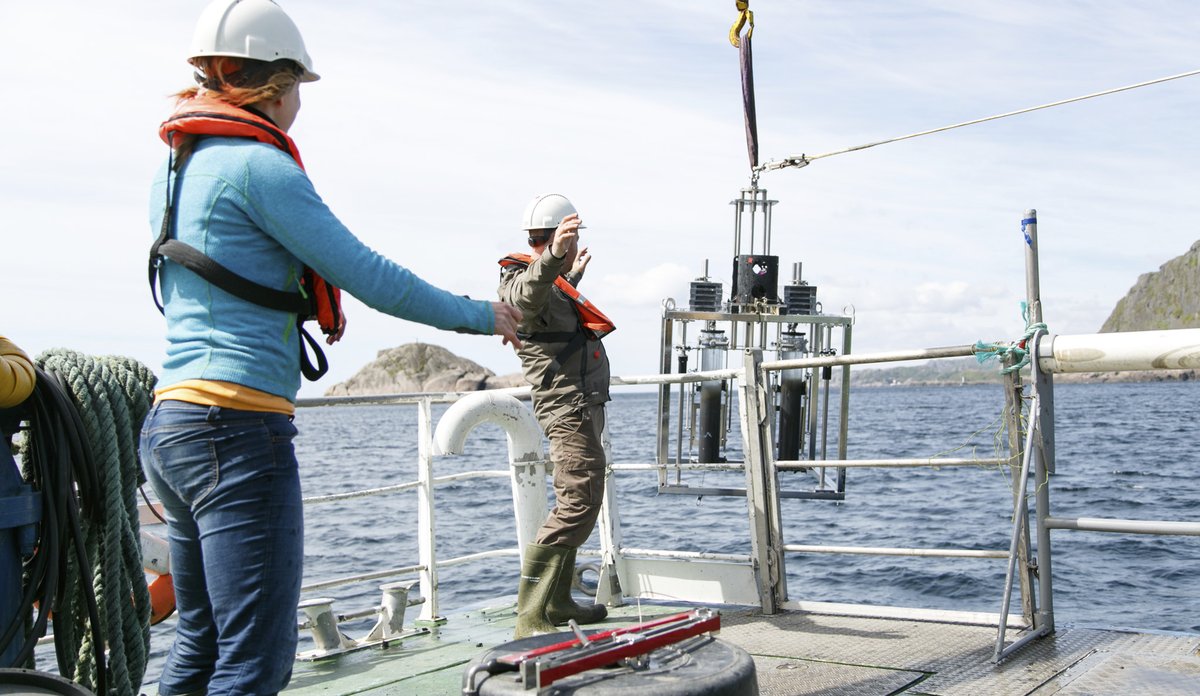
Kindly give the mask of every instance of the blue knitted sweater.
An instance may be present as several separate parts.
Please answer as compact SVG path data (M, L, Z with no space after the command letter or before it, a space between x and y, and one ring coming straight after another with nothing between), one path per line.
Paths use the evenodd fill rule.
M287 153L273 146L243 138L211 137L200 140L185 167L175 200L176 222L172 235L249 280L281 290L296 291L304 265L376 310L433 327L491 334L495 323L490 303L458 296L433 286L364 245L336 218L318 195L306 174ZM293 314L263 308L227 293L172 262L164 261L160 280L167 321L167 352L159 388L191 379L229 381L294 401L300 383L298 331ZM150 197L150 225L155 237L159 234L166 201L167 171L165 164L155 178Z

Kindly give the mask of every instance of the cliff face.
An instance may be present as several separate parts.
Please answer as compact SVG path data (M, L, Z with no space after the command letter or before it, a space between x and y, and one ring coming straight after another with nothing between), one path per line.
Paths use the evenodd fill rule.
M517 386L525 384L519 374L500 376L470 360L459 357L444 348L430 344L412 343L380 351L374 360L349 379L326 390L325 396L371 395L421 392L457 392Z
M1159 271L1143 274L1124 298L1119 301L1112 313L1101 328L1100 332L1116 332L1192 328L1200 328L1200 240L1184 254L1162 265Z

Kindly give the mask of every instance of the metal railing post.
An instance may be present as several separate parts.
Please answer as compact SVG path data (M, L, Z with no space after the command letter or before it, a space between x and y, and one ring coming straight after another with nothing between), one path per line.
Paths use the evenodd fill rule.
M606 462L605 488L599 521L601 554L600 571L596 595L597 603L618 606L624 605L624 593L619 579L625 571L625 563L622 550L623 542L615 477L613 473L613 461L610 435L607 418L602 436L602 441Z
M438 577L435 541L436 536L434 510L432 410L431 400L423 397L418 404L418 515L418 542L419 562L422 568L419 575L421 595L425 598L418 621L423 622L436 622L440 620L438 609Z
M752 554L763 614L774 614L787 598L781 526L777 475L774 465L771 424L772 420L768 407L763 370L758 369L762 362L762 349L746 349L744 359L744 376L740 383L741 421L745 458L747 507L750 525Z
M1055 472L1055 437L1053 375L1040 369L1038 351L1042 330L1031 337L1028 348L1031 356L1031 382L1039 410L1033 452L1037 545L1037 570L1039 603L1040 608L1033 624L1048 631L1054 631L1051 567L1051 551L1049 531L1044 521L1050 515L1049 502L1049 476ZM1024 233L1028 319L1030 325L1042 324L1044 320L1040 291L1037 213L1035 209L1028 209L1022 222L1022 228Z
M1040 293L1040 279L1038 245L1037 214L1036 209L1028 209L1022 221L1025 249L1026 283L1028 321L1030 325L1043 323L1043 309ZM1034 388L1039 397L1040 403L1038 438L1035 442L1047 471L1051 474L1055 472L1054 444L1055 437L1054 418L1053 377L1051 373L1041 372L1035 369L1032 373Z
M1035 451L1032 443L1037 427L1038 413L1036 400L1030 411L1032 422L1024 433L1026 437L1019 472L1019 480L1014 480L1015 497L1012 530L1003 597L999 614L1000 619L993 661L998 662L1033 637L1028 635L1006 650L1004 647L1013 578L1019 563L1024 563L1026 567L1022 569L1023 613L1030 598L1026 586L1027 555L1020 552L1027 547L1022 542L1028 539L1027 487L1032 458ZM1025 614L1026 621L1030 620L1034 607L1028 607L1029 613ZM1042 635L1044 631L1035 626L1034 635Z
M1022 396L1022 383L1019 371L1012 371L1005 375L1006 395L1006 411L1014 507L1013 512L1014 527L1017 531L1014 549L1019 573L1022 613L1023 618L1032 625L1033 616L1036 611L1033 574L1030 564L1030 550L1027 495L1024 485L1027 480L1026 464L1027 448L1025 439L1026 429L1022 424L1023 401ZM1010 356L1005 361L1010 364L1014 361Z
M1053 603L1051 532L1046 520L1050 517L1049 478L1054 460L1053 437L1045 438L1044 422L1039 417L1037 434L1043 436L1043 447L1036 447L1033 454L1037 545L1037 575L1039 606L1035 619L1034 626L1048 633L1055 630ZM1039 381L1042 373L1039 367L1040 334L1036 334L1031 341L1031 368L1034 379L1036 397L1039 401L1047 394L1052 393L1052 383ZM1054 417L1051 409L1050 418Z

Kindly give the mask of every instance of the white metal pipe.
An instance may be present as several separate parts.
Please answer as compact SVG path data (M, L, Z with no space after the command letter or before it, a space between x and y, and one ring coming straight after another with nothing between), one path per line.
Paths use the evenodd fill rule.
M846 355L787 360L765 361L759 366L764 370L777 370L845 365L865 364L921 360L938 358L974 356L975 348L971 345L956 346L865 354L859 355Z
M432 479L435 448L432 429L432 404L427 400L418 404L418 479L420 484L417 488L417 522L418 558L422 568L419 572L420 593L429 600L422 608L419 619L427 622L437 620L439 611L437 590L438 586L434 486Z
M665 558L670 559L722 561L741 563L752 563L752 557L747 555L701 552L671 551L631 548L624 547L620 549L620 554L625 557Z
M698 463L692 462L679 464L635 463L614 464L611 468L615 471L663 471L686 470L715 471L742 471L744 463L740 462L710 463Z
M365 581L414 574L426 569L421 565L410 565L401 567L342 577L310 584L302 587L301 592L308 592Z
M739 368L729 368L688 373L684 374L673 373L669 374L622 377L616 376L610 378L610 384L619 386L626 385L644 385L699 382L712 380L737 379L741 378L743 370Z
M477 560L490 557L511 556L521 557L521 550L517 548L509 548L480 552L457 557L438 562L438 567L441 568L468 563Z
M449 407L438 423L434 437L435 451L440 454L462 454L467 435L481 424L490 423L497 425L505 431L508 442L511 481L518 546L522 549L533 540L546 515L545 457L542 446L542 430L527 407L513 396L495 391L484 391L468 395Z
M417 404L426 399L439 403L449 403L458 399L460 395L453 393L405 393L328 397L301 398L296 400L296 408L359 405L410 405Z
M1200 368L1200 329L1177 329L1171 330L1072 335L1044 335L1038 342L1039 367L1042 371L1054 373L1105 372L1134 370L1189 369Z
M899 458L895 459L827 460L776 460L776 468L780 471L799 471L817 468L912 468L927 467L932 468L966 466L988 467L1006 465L1010 462L1007 458ZM655 471L664 470L739 471L744 470L744 461L731 461L730 462L705 464L692 462L683 464L631 463L616 464L611 467L615 471Z
M1147 534L1200 536L1200 522L1114 519L1106 518L1063 518L1047 517L1044 522L1047 529L1061 529L1085 531Z
M304 505L317 504L378 495L412 489L421 485L421 481L412 481L404 483L370 489L364 489L342 493L308 497L302 500Z
M410 565L331 579L306 585L301 588L301 592L309 592L366 581L414 574L426 570L424 565ZM517 549L498 549L437 561L437 568L443 568L466 563L483 558L505 556L519 556L521 552Z
M351 491L343 493L309 497L302 500L304 504L318 504L398 492L415 488L421 485L421 481L411 481L389 486ZM509 477L509 472L496 470L478 470L432 478L433 483L439 484L462 479L500 477Z
M474 392L420 392L416 393L404 393L327 397L300 398L295 401L298 408L310 407L360 405L387 405L416 404L426 400L436 403L454 403L466 395ZM528 398L531 390L529 386L518 386L505 388L486 390L490 393L496 393Z
M864 617L873 619L886 618L908 620L931 621L979 625L997 625L1000 616L994 613L940 610L880 605L839 603L807 601L788 601L781 604L782 609L809 613ZM1027 628L1028 624L1021 615L1009 615L1007 625Z
M434 484L439 484L461 480L483 478L508 478L511 472L498 470L474 470L437 477L433 479Z
M441 418L434 433L435 455L462 454L467 436L477 427L485 423L493 423L502 428L508 437L510 461L520 462L537 461L543 459L541 441L543 433L527 408L513 396L492 391L482 391L467 395L452 405Z
M987 558L1004 559L1008 557L1008 552L1001 550L942 549L930 548L857 547L853 546L805 545L784 545L783 549L789 552L861 555L898 556L964 558Z
M776 468L781 471L808 469L828 467L833 468L867 468L942 467L971 466L997 466L1007 464L1009 459L1003 458L902 458L898 459L827 460L812 461L802 460L782 460L776 462Z

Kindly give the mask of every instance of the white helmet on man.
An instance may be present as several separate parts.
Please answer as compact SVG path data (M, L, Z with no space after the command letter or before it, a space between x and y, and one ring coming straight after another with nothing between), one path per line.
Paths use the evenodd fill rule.
M289 16L272 0L214 0L203 11L196 26L189 56L189 62L198 57L211 56L228 56L269 62L281 59L290 59L303 67L302 82L310 82L318 79L298 28Z
M566 197L559 193L537 195L529 204L522 215L522 229L527 231L531 230L550 229L556 228L566 216L577 213L576 209Z

